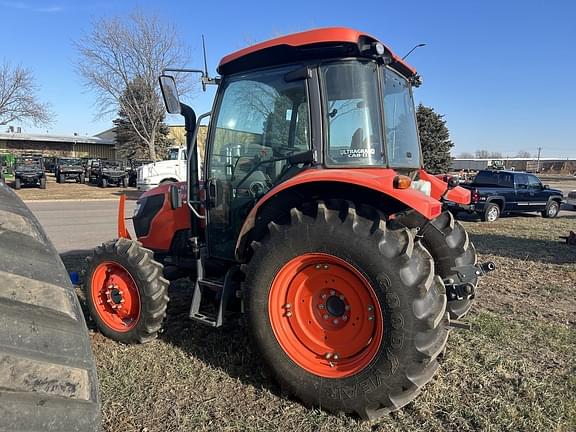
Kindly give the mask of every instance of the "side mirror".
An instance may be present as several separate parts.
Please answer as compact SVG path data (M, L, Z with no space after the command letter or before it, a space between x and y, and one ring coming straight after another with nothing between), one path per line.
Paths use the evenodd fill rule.
M545 184L541 187L544 189L549 189L550 188L549 185Z
M459 177L454 176L450 176L447 181L448 189L452 189L460 185L460 181Z
M179 186L173 184L169 186L169 197L170 203L172 210L182 207L182 199L180 193Z
M161 75L159 78L161 91L163 96L164 102L168 113L173 114L181 114L181 109L178 92L176 86L175 80L173 76L167 75Z

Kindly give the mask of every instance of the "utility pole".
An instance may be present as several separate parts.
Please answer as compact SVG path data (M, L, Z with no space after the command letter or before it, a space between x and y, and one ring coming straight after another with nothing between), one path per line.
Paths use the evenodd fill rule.
M537 173L539 173L540 169L540 158L542 147L538 147L537 165Z

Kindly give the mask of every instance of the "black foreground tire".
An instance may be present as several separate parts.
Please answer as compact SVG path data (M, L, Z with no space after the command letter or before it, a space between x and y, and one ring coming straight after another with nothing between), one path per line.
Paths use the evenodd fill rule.
M485 222L495 222L500 216L500 208L497 204L493 203L487 203L485 207L484 211L481 215L481 220Z
M252 242L253 256L243 270L246 276L243 287L246 298L245 303L251 337L284 390L298 397L307 405L320 407L331 412L355 413L365 419L373 419L399 409L413 400L438 369L437 356L443 352L448 336L445 288L440 278L434 275L434 263L431 256L407 228L389 229L381 217L368 218L359 216L351 203L345 203L342 208L330 209L320 201L308 216L295 208L291 210L289 223L284 225L269 223L269 233L259 242ZM336 257L352 266L369 282L382 312L383 335L374 357L365 367L348 377L328 378L309 372L294 361L281 346L273 328L269 312L270 293L276 278L288 262L312 252Z
M96 368L82 311L67 272L59 256L35 217L16 195L5 186L0 187L0 431L99 431L100 413Z
M92 256L88 257L84 274L84 283L86 298L90 314L101 332L106 336L116 341L124 343L145 343L155 339L163 324L169 299L167 294L169 282L163 276L163 266L154 260L152 251L143 247L138 242L121 238L104 243L95 249ZM129 314L122 317L126 325L126 329L119 329L115 327L117 314L110 308L105 305L98 304L98 299L110 298L109 306L115 305L113 296L106 296L105 292L109 282L106 280L104 285L96 285L95 273L104 269L115 268L105 263L116 263L128 272L134 284L134 288L138 294L131 299L139 298L139 312L133 316ZM118 294L129 302L128 297L130 292ZM116 301L120 304L121 297L117 297Z
M422 237L422 243L431 254L434 259L436 273L443 279L454 277L453 267L476 264L477 259L475 248L463 226L456 220L451 212L446 211L430 222L431 226L417 234ZM468 313L473 303L472 299L448 301L447 310L453 319L461 318ZM423 227L427 221L425 217L414 211L410 212L396 220L410 229ZM474 278L473 285L477 286L477 278Z
M548 203L545 210L541 212L542 217L547 218L553 218L557 217L560 210L560 204L556 201L552 200L548 202Z

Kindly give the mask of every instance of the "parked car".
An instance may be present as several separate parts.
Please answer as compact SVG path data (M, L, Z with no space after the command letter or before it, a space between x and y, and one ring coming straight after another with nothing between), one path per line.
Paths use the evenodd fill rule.
M566 200L566 204L570 206L574 210L576 210L576 190L572 190L574 191L569 192Z
M118 186L127 187L128 179L128 175L123 163L120 161L102 160L98 165L97 178L96 182L99 186L104 188L111 184Z
M84 168L82 164L82 160L78 158L59 158L56 163L55 176L56 174L56 181L59 183L65 183L69 179L73 178L76 182L84 184L85 180Z
M14 166L14 189L20 189L22 185L39 185L41 189L46 189L46 177L43 158L40 156L23 156L16 159Z
M540 212L544 218L553 218L558 215L563 198L561 190L552 189L547 185L543 185L539 178L535 175L523 172L500 170L481 170L470 184L462 184L463 187L471 191L471 204L467 205L448 204L450 210L454 213L461 211L466 211L479 214L483 221L494 222L504 213L515 212Z

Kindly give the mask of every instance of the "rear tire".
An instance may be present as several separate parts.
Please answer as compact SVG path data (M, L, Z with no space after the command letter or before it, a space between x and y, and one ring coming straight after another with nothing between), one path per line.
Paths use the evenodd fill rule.
M2 216L2 232L0 246L0 334L0 430L21 431L99 431L100 413L96 369L83 313L68 274L57 252L32 213L9 188L0 188L0 212Z
M17 190L21 189L21 180L18 178L16 178L14 182L14 188Z
M40 184L40 188L42 189L46 189L46 177L42 177L39 182Z
M548 202L548 203L545 210L541 212L541 214L543 218L553 218L557 217L560 210L560 205L557 201L553 200L552 200Z
M84 273L84 286L89 312L102 334L116 341L127 343L144 343L153 340L161 329L169 299L167 293L169 283L163 276L163 266L154 260L152 251L144 248L136 241L121 238L104 243L95 249L93 255L87 258L87 264Z
M79 177L79 183L81 184L85 184L85 179L84 174L81 174Z
M500 208L497 204L493 203L487 203L485 207L484 211L481 215L481 217L482 221L487 222L495 222L500 216Z
M446 211L429 223L433 226L419 233L422 237L423 244L430 253L434 259L436 273L443 279L450 278L456 276L451 268L467 265L475 265L477 260L475 248L463 226L456 220L451 212ZM467 314L473 304L473 299L447 301L447 309L451 318L456 319L460 318ZM412 210L406 215L396 220L400 223L410 228L421 228L426 224L427 218ZM475 287L478 279L474 278L472 282Z
M100 185L102 188L106 188L108 184L107 179L103 178L100 181Z
M358 215L351 202L338 209L328 209L323 202L314 205L313 215L306 215L296 209L291 210L288 225L268 224L269 232L260 242L252 242L253 255L248 265L243 267L246 277L244 285L246 299L245 304L251 334L264 359L286 391L295 395L308 405L317 406L332 412L355 413L366 419L373 419L400 408L414 399L424 385L432 378L438 367L437 357L444 349L448 337L445 288L440 278L434 276L434 263L431 256L406 228L389 229L381 216L370 219ZM331 368L323 353L314 352L314 346L307 347L311 352L298 351L297 338L293 339L295 349L287 349L291 337L286 328L324 325L321 316L316 320L298 317L308 310L317 311L312 302L317 296L315 290L340 284L340 268L345 268L366 282L375 300L373 305L359 303L349 309L349 320L338 324L352 335L359 327L372 325L383 330L368 340L364 353L340 359ZM310 295L295 298L292 319L285 315L279 318L277 312L290 297L277 297L277 290L285 284L275 282L301 257L325 257L330 266L321 264L296 267L294 278L288 280L290 286L307 272L326 271L326 285L320 280L308 286ZM339 339L339 330L325 333L325 344L355 345L356 337ZM277 325L279 319L292 320L288 326ZM326 338L337 333L332 343ZM373 351L372 359L365 355ZM350 363L357 366L348 370ZM329 310L328 301L324 310Z
M65 175L61 174L59 176L59 183L64 183L66 182L66 178Z

